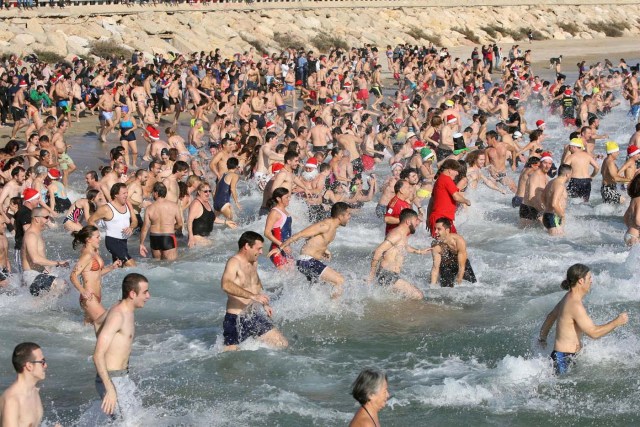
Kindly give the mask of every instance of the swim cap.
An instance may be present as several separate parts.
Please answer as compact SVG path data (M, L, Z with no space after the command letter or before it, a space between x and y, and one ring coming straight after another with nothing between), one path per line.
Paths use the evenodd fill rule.
M445 105L449 107L453 107L455 104L453 100L449 99L450 100L445 101Z
M584 149L585 147L583 141L581 138L574 138L570 140L570 144L568 145Z
M640 154L640 148L639 148L635 145L629 145L627 149L627 153L628 157L630 157Z
M605 145L607 154L611 154L619 151L619 146L613 141L607 141Z
M447 124L457 123L457 119L456 116L452 115L447 115L446 120Z
M121 111L124 113L128 113L129 111L129 107L127 105L123 105L122 107L121 105Z
M423 161L425 161L433 157L435 157L435 153L430 149L425 147L421 149L420 154Z

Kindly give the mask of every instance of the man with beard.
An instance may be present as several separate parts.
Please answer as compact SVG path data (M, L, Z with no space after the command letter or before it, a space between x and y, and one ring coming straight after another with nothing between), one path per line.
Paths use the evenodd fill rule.
M369 283L373 282L374 276L379 285L387 287L407 298L418 300L424 298L424 294L414 285L408 281L400 277L400 273L403 265L404 257L407 252L423 255L431 251L431 248L418 250L408 245L408 239L410 235L415 234L416 229L420 223L418 215L413 209L405 209L401 211L399 219L400 223L390 232L386 235L385 239L376 249L373 255L369 277Z

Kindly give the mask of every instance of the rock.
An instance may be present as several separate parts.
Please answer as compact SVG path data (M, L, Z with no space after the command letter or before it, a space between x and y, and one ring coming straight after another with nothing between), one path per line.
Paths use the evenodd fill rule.
M13 32L6 30L0 30L0 42L7 42L11 40L15 37L15 34Z
M78 45L82 47L87 47L90 41L85 38L79 36L73 35L72 35L67 38L67 43L71 42Z
M320 29L322 28L322 24L318 18L310 16L301 16L298 20L297 18L297 22L302 28L313 29Z
M28 21L27 22L26 27L29 33L33 34L40 33L38 34L44 33L44 30L42 26L37 18L33 18Z
M67 50L66 35L59 30L57 31L52 31L47 34L47 38L46 49L59 54L63 55L67 55Z
M564 32L560 30L559 30L555 32L554 32L552 36L554 40L566 40L567 37L566 36Z
M78 36L69 36L67 40L67 44L68 52L72 54L85 55L89 53L89 48L87 47L89 42L85 39Z
M32 44L36 42L35 37L30 34L17 34L14 39L14 42L17 43L27 46L31 45Z

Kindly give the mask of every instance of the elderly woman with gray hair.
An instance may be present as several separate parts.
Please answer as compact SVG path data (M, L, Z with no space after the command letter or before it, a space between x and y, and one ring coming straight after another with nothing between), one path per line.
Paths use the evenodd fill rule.
M352 389L352 395L361 405L349 425L351 427L379 427L380 423L378 417L378 412L385 406L389 397L386 373L376 370L367 368L361 372L353 384Z

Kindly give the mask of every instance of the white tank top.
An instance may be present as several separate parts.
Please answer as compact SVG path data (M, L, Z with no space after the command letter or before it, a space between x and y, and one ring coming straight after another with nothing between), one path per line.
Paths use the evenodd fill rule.
M108 205L112 211L113 215L113 220L105 221L106 229L106 236L118 239L125 239L128 237L123 234L123 230L131 225L130 222L130 213L128 209L127 205L125 205L125 213L121 213L109 202Z

